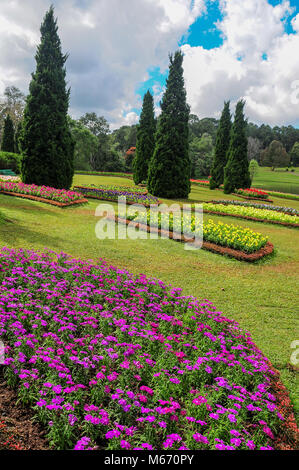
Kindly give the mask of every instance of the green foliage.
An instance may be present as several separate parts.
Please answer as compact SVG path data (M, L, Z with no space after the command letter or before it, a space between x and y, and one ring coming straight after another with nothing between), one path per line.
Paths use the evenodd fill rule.
M241 100L237 103L235 117L231 132L230 144L228 151L228 160L224 170L224 192L228 194L239 188L250 188L251 182L249 171L249 165L247 157L247 145L246 126L247 124L244 115L244 110L245 102Z
M268 148L264 150L261 154L261 161L264 166L270 166L273 170L277 167L281 167L288 166L290 162L290 157L287 153L281 142L275 140L270 143Z
M139 184L143 181L146 181L148 176L148 170L149 162L153 154L155 146L155 137L156 123L154 113L154 104L153 97L149 91L144 95L142 111L141 112L139 125L137 131L137 139L135 156L133 162L133 176L135 184Z
M13 153L15 149L14 138L14 129L13 122L9 114L8 113L4 122L4 128L1 145L1 150L5 152L11 152Z
M22 158L20 154L16 154L11 152L5 152L1 151L0 154L0 169L10 169L16 173L19 174L21 170L21 158Z
M189 155L191 162L191 177L194 178L209 177L213 159L213 152L214 150L212 136L206 133L204 133L200 139L196 137L189 143Z
M256 160L252 159L249 164L249 172L251 180L251 183L256 175L257 176L259 168L258 162Z
M148 189L150 193L158 197L177 198L187 198L190 191L190 183L191 167L188 152L188 131L189 107L186 101L186 93L184 85L183 69L182 65L183 61L183 54L178 50L170 59L169 75L167 81L166 90L161 105L162 112L158 123L158 127L156 135L156 144L153 156L150 162L148 180Z
M299 166L299 142L295 142L292 149L290 153L290 157L291 159L292 165L297 166Z
M91 170L90 160L91 162L93 155L97 152L98 146L98 140L96 136L86 127L82 124L81 120L77 121L69 118L69 125L73 139L75 143L74 154L74 170L84 170L86 171Z
M33 74L25 109L23 129L21 140L21 146L24 157L22 167L22 178L24 183L34 183L38 185L45 185L57 188L71 188L74 169L74 144L68 124L67 115L70 91L66 89L66 71L64 66L67 58L61 51L61 43L58 34L57 20L54 19L54 11L52 6L45 16L41 28L41 42L37 49L36 60L36 70Z
M215 151L213 165L211 170L210 189L214 189L220 187L224 180L224 168L227 163L227 154L229 146L230 141L231 123L230 102L224 102L224 108L222 114L217 132L216 141Z
M23 124L21 120L18 124L15 134L14 139L14 145L15 153L20 154L21 152L21 147L20 143L22 134L23 126Z

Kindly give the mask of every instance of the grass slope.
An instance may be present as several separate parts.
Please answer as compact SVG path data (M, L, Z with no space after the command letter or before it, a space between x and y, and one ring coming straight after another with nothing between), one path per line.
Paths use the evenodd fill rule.
M191 295L213 302L226 316L239 322L242 328L249 330L255 342L281 373L282 379L289 390L298 416L299 412L299 403L295 373L287 367L293 350L290 348L292 341L298 338L298 313L299 252L298 233L288 228L243 220L238 220L237 225L247 227L269 236L270 241L276 246L276 256L253 265L240 262L202 250L196 251L186 251L181 244L168 240L98 240L95 235L95 227L97 220L94 214L99 201L93 200L86 206L61 209L36 202L14 198L0 194L0 207L6 222L0 226L0 245L15 248L28 248L36 250L48 248L57 252L63 251L77 258L92 259L107 258L110 263L135 273L142 273L159 278L175 287L182 287L185 295ZM74 184L109 184L132 185L130 180L122 178L95 177L76 175ZM213 191L193 185L190 198L193 202L223 198L222 191ZM274 204L289 206L299 209L299 202L274 198ZM224 217L205 215L205 219L223 221ZM225 223L237 224L235 218L225 217Z

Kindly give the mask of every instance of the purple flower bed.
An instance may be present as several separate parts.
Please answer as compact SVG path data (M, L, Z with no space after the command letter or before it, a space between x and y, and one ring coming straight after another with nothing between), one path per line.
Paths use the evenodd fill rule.
M9 385L16 387L21 401L34 409L37 417L44 424L50 444L57 449L165 449L179 450L192 449L272 449L275 436L281 432L284 418L279 411L280 407L272 385L275 374L266 358L253 343L248 333L242 331L237 323L224 317L211 303L182 295L181 290L168 287L161 280L148 278L141 274L137 276L101 261L99 265L69 258L65 255L45 254L2 248L0 252L0 335L6 344L5 374Z
M153 204L159 204L160 202L158 198L149 194L140 194L136 192L132 191L117 189L91 188L85 187L77 186L73 189L79 190L86 198L91 197L102 200L106 200L114 202L117 202L119 197L125 198L128 203L134 203L142 204L146 206L149 206Z

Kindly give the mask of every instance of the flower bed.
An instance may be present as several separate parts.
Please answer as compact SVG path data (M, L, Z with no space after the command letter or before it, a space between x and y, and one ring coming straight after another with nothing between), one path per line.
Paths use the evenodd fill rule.
M271 204L250 202L246 202L234 200L213 200L208 202L215 204L230 205L246 207L251 207L259 209L264 209L279 212L285 213L286 214L299 216L299 211L291 207L279 206L275 206Z
M193 183L200 185L198 186L209 187L209 183L210 184L208 180L199 180L191 179L190 182Z
M294 194L284 193L273 191L268 191L268 194L273 197L282 198L292 200L299 200L299 195Z
M74 189L78 189L85 197L90 198L115 202L118 202L118 198L126 198L126 203L131 204L141 204L148 208L151 205L155 205L160 203L159 199L147 193L141 192L135 192L118 189L106 189L86 187L76 186Z
M203 240L207 242L234 249L249 254L256 252L265 247L268 238L259 233L255 232L248 228L226 224L220 222L216 223L211 220L204 222L202 230ZM167 229L168 225L171 232L193 236L197 234L197 228L195 228L196 215L192 214L191 219L191 227L188 219L179 213L177 216L170 212L168 219L168 214L164 214L159 211L153 218L149 209L146 214L128 216L128 219L149 226L156 226L160 229Z
M21 180L19 176L2 175L0 173L0 183L1 181L8 182L20 182Z
M206 213L212 213L218 215L230 216L240 218L244 218L248 220L252 220L256 221L272 223L293 227L299 227L299 217L295 215L291 215L280 212L270 210L251 207L242 206L231 204L223 204L203 203L203 211Z
M27 184L16 182L0 182L0 193L13 196L25 198L47 203L61 207L69 206L75 204L80 204L88 202L81 194L77 192L43 186L39 186L32 184Z
M31 252L2 249L0 253L0 333L6 344L6 374L8 383L18 390L19 399L33 408L38 419L44 424L49 441L55 449L145 449L184 450L209 449L250 450L274 449L282 435L288 442L289 447L294 448L297 430L293 425L292 411L285 407L290 404L281 393L277 374L267 359L237 323L224 317L210 302L183 296L180 289L170 289L159 280L133 275L103 262L98 266L78 260L72 260L61 254L56 261L50 255Z
M268 200L269 195L267 192L259 190L255 188L247 188L245 189L239 189L235 190L235 194L236 194L239 196L248 198L253 199Z
M105 176L122 177L130 179L134 178L132 173L116 172L109 172L91 171L85 171L81 170L83 171L75 171L75 174L99 176Z
M78 190L83 189L97 189L107 191L105 190L114 191L125 191L125 192L142 194L144 195L148 193L147 189L143 186L144 187L138 186L130 186L110 185L97 185L92 184L83 186L78 185L73 188Z

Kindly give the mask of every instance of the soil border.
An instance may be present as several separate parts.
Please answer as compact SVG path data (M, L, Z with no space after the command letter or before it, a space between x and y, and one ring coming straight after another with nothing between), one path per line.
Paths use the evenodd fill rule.
M249 254L242 251L233 249L228 247L224 247L211 242L203 241L201 248L215 253L228 256L236 259L240 261L254 262L269 255L273 253L274 249L274 245L268 241L263 248L253 253ZM153 227L126 219L120 218L117 215L107 214L106 219L112 221L112 220L128 225L133 223L135 227L147 232L157 233L162 236L186 243L193 243L193 240L187 238L175 232L170 232ZM194 242L194 246L196 246L196 242Z

